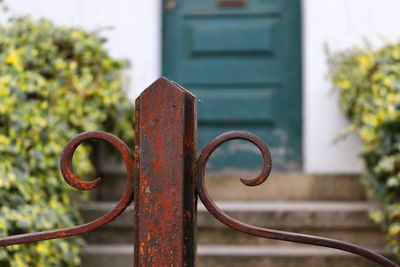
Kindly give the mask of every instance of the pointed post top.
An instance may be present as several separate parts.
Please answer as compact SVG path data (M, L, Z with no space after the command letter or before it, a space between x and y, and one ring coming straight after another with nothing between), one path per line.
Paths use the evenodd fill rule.
M171 81L164 77L160 77L143 91L139 96L138 98L144 97L144 96L149 94L167 97L171 95L182 94L187 93L191 95L193 95L191 93L178 84L172 81Z

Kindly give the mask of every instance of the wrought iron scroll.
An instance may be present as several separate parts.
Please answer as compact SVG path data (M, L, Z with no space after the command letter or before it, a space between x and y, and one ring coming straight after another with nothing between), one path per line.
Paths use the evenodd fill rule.
M85 132L74 137L66 146L61 158L61 171L66 182L73 187L82 190L90 190L100 185L101 177L91 181L83 180L73 173L72 160L75 151L81 143L94 139L106 141L114 146L121 153L127 172L125 190L120 200L112 211L95 220L78 226L0 238L0 247L18 244L78 235L94 230L110 222L122 213L132 201L135 191L135 266L196 266L195 228L197 195L211 214L224 224L234 229L253 236L333 248L359 255L384 266L399 267L399 265L372 251L349 243L327 238L263 228L240 222L222 211L209 196L205 184L205 170L208 159L219 146L230 140L239 139L251 142L261 151L264 163L261 173L254 179L241 179L242 183L248 186L256 186L262 184L270 175L272 164L270 152L262 140L250 133L239 131L222 134L209 143L202 151L196 162L197 133L196 120L197 122L196 97L179 85L161 77L142 93L136 103L136 135L135 160L128 146L118 138L105 132Z
M38 241L60 238L77 235L80 235L98 228L110 222L123 212L133 199L133 157L131 151L125 143L117 137L108 133L94 131L81 133L69 141L63 152L60 163L62 173L65 180L68 184L77 189L86 190L90 190L98 186L101 182L101 178L98 178L93 181L84 181L74 174L72 166L72 159L75 151L82 142L96 139L105 141L111 144L119 150L125 163L127 174L125 190L120 200L112 211L93 221L77 226L39 232L15 235L7 237L0 238L0 246L2 247L17 244L21 244Z
M268 179L271 169L271 157L268 149L261 139L251 133L239 131L225 133L219 136L210 142L202 151L197 161L197 192L203 204L212 215L221 222L229 227L247 234L259 237L307 244L332 248L345 251L356 254L387 267L398 267L399 265L380 255L374 252L350 243L332 239L315 236L263 228L247 224L237 220L222 211L216 204L209 195L205 186L205 170L208 159L219 146L228 141L236 139L246 140L252 143L261 151L264 161L264 166L259 176L251 180L241 178L242 183L248 186L254 186L259 185Z

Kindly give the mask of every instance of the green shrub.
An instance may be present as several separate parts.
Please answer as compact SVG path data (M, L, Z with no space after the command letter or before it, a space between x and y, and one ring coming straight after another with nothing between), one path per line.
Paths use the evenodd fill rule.
M396 255L400 256L400 45L387 45L387 46L377 51L364 50L359 48L332 55L332 80L341 90L340 100L341 106L351 121L351 125L348 131L356 131L363 142L362 157L365 167L365 172L362 179L372 195L383 204L382 208L372 213L372 218L383 227L387 234L387 239L389 246Z
M0 236L4 236L76 225L81 223L78 210L71 200L80 192L69 187L61 177L58 162L63 149L69 139L81 132L91 130L100 130L109 131L127 140L133 140L132 109L121 87L121 73L124 63L112 59L103 47L104 40L94 33L57 26L46 20L34 20L27 17L13 20L5 26L0 26L0 201ZM79 249L83 242L78 238L69 238L22 245L11 246L0 250L0 266L73 266L79 264ZM94 169L90 160L90 147L84 145L74 157L75 168L82 175L90 173Z

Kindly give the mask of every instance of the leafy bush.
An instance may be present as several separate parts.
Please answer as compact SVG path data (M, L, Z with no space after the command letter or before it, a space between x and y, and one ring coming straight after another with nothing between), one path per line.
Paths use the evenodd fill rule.
M103 130L112 132L127 140L133 139L131 106L121 88L121 73L124 63L112 59L103 48L104 40L94 33L57 26L46 20L34 20L29 17L11 20L7 26L0 26L0 197L1 201L0 214L0 236L4 236L76 225L81 223L77 208L73 206L72 199L76 197L78 190L72 189L61 179L58 162L63 149L69 139L81 132L91 130ZM78 238L69 238L22 245L11 246L0 250L0 266L73 266L79 264L79 248L83 242ZM74 159L75 167L81 175L89 173L94 170L90 160L90 147L81 147Z
M340 102L343 109L351 121L351 125L348 131L356 131L363 142L362 156L365 167L363 178L364 183L375 198L384 204L382 208L372 213L372 218L383 227L387 234L388 244L395 254L400 255L400 45L389 45L377 51L359 48L336 54L332 56L333 82L341 89Z

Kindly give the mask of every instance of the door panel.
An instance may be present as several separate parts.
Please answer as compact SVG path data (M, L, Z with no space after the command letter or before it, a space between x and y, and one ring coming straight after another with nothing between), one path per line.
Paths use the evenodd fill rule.
M261 90L258 88L249 89L226 87L222 90L218 90L218 88L205 88L207 89L201 88L192 90L190 91L197 96L200 103L198 104L199 112L199 116L200 122L205 121L222 121L234 123L263 121L266 122L274 120L274 114L279 111L279 106L277 102L266 105L264 104L272 98L276 98L277 93L276 89L265 90ZM239 108L225 108L228 107L239 107L241 106L245 106L246 110Z
M225 56L229 55L236 56L241 55L246 57L254 54L265 53L269 54L273 52L274 48L274 28L276 28L276 22L264 19L252 18L243 18L239 20L234 18L215 18L213 19L205 19L188 21L190 49L192 56ZM238 40L238 34L242 37Z
M300 17L300 0L246 0L244 7L235 7L221 8L216 0L177 0L175 5L171 10L164 4L163 35L163 74L168 78L176 81L198 96L199 150L219 134L231 130L247 130L261 137L272 151L274 169L299 169L301 165L301 130ZM212 163L214 169L230 167L253 168L260 165L259 153L247 143L233 142L227 144L220 150Z

